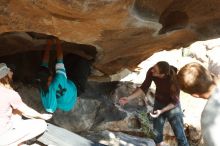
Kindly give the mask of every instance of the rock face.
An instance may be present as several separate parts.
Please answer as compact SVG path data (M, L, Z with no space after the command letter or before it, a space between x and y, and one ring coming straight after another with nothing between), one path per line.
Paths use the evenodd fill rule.
M108 146L128 146L126 145L133 146L155 146L155 144L153 140L148 138L143 138L129 135L124 133L118 132L111 132L107 130L103 131L95 132L91 132L86 135L85 136L89 139L95 141L99 141L99 142Z
M86 92L81 95L75 107L70 112L65 112L58 110L53 114L53 119L48 122L71 131L76 132L88 138L97 142L101 142L98 140L104 140L103 144L112 145L116 145L125 143L129 143L135 145L139 142L144 144L141 145L155 145L152 139L148 138L139 138L131 135L141 135L143 132L139 129L141 128L140 123L137 117L130 111L137 109L137 103L135 107L135 103L129 108L130 112L121 108L115 101L120 94L114 93L115 89L118 90L122 90L119 92L124 94L128 90L135 90L131 88L132 83L121 83L115 82L105 83L89 82L87 85ZM16 83L14 87L20 94L24 102L35 109L40 112L45 112L42 106L40 98L39 91L34 87L30 85L25 85L22 83ZM116 133L106 132L105 130L115 131ZM131 134L129 135L121 133L120 131ZM143 110L145 109L142 105L142 109L138 110ZM120 88L124 85L125 87ZM112 137L111 135L115 135ZM108 144L105 142L109 142Z
M125 142L137 145L136 142L140 141L144 145L154 145L151 138L153 137L152 119L150 119L147 113L153 108L149 105L140 104L140 100L136 99L124 106L118 106L118 97L125 96L135 90L138 85L133 84L129 82L113 82L105 83L89 82L87 85L86 92L82 94L75 107L70 112L64 112L57 110L53 115L53 119L48 123L52 123L58 126L79 134L84 137L96 142L100 142L107 145L116 145L119 143L123 144ZM181 102L184 110L184 122L186 130L185 131L190 143L198 145L200 144L201 136L200 128L198 128L199 120L195 120L196 116L200 116L196 110L202 111L199 100L192 100L188 97L184 97ZM39 95L39 91L31 85L25 85L21 83L16 83L15 89L19 92L25 103L37 110L41 112L44 112ZM177 145L175 137L169 124L166 122L164 129L164 140L171 145ZM140 99L149 98L148 104L152 99L153 89L151 89L145 97L141 97ZM112 137L112 132L115 132ZM103 142L99 141L103 139Z
M152 1L148 0L95 0L97 1L86 0L0 0L0 56L39 49L43 49L41 47L48 35L52 35L57 37L64 41L62 45L65 51L74 53L86 58L95 60L92 65L102 72L109 75L117 72L124 68L133 69L141 62L159 50L169 50L179 47L186 46L195 41L219 37L220 31L219 25L220 11L219 7L220 5L220 0L186 0L182 1L174 0L156 0Z

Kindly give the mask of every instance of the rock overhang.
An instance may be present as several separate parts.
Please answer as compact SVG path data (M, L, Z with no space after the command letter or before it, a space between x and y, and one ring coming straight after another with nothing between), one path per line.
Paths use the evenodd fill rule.
M36 0L23 0L13 0L9 1L1 1L0 12L0 21L1 19L0 30L1 35L0 37L1 45L0 56L3 56L20 52L35 50L42 45L42 39L47 39L47 36L55 36L64 41L66 46L63 50L77 54L85 58L94 59L93 67L108 75L116 73L125 68L132 70L136 68L139 63L149 57L154 53L163 50L169 50L186 46L197 40L204 40L219 37L220 31L219 25L220 23L220 12L219 8L220 4L219 0L193 0L195 1L187 0L183 1L169 0L160 1L160 0L149 1L143 0L100 0L96 1L82 0L69 1L57 0ZM7 39L3 38L7 35ZM8 46L3 46L8 43Z

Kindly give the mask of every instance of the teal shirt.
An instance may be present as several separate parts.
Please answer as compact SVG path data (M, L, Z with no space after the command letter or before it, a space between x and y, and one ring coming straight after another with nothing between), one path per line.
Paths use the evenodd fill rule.
M58 108L64 111L69 111L73 108L77 101L77 90L75 84L71 81L67 79L66 74L65 68L63 63L61 59L60 61L57 62L56 67L56 74L51 83L49 87L49 89L47 93L43 93L45 92L42 90L40 92L43 105L46 111L52 113ZM46 66L45 64L42 65Z

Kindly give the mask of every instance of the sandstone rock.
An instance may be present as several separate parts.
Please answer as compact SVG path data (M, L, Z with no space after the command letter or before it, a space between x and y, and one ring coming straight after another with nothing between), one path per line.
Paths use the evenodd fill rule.
M99 0L95 1L85 0L76 0L72 1L54 0L2 0L0 3L0 56L3 56L19 52L30 51L38 49L42 49L42 45L47 38L52 35L57 37L64 41L64 50L79 55L88 59L94 59L93 66L104 74L111 75L120 71L126 68L130 70L134 70L140 62L151 56L152 54L161 50L169 50L187 46L193 42L198 40L202 40L219 37L219 19L220 15L219 10L220 3L219 0L199 1L201 0L188 1L190 0L181 1L163 0L163 3L159 0L150 1L140 0Z

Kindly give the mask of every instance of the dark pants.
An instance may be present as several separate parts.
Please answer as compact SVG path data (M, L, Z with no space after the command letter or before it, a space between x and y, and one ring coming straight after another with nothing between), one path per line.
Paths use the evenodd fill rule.
M172 128L178 142L178 146L189 146L189 145L186 138L184 130L183 121L183 114L180 105L177 105L175 108L168 111L162 114L157 118L154 118L153 122L153 126L156 134L156 136L154 139L155 143L157 144L163 141L163 129L166 119L168 120ZM161 109L166 106L161 104L156 101L155 100L154 109L154 110Z

